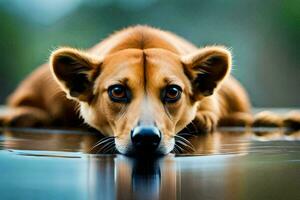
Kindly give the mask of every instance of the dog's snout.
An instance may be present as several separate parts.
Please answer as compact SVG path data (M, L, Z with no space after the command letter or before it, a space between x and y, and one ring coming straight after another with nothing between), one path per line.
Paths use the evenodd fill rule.
M131 135L131 139L133 144L134 150L138 153L151 153L155 152L161 140L161 133L157 127L153 126L136 126L132 131Z

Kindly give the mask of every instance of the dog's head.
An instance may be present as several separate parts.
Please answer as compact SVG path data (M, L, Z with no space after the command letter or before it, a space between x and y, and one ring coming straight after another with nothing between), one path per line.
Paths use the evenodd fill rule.
M231 54L226 48L217 46L202 48L190 55L180 56L169 51L161 49L128 49L119 51L101 58L70 48L62 48L53 52L50 60L52 73L59 84L66 93L68 97L79 102L80 106L80 112L86 123L100 131L105 135L115 137L115 143L118 151L125 154L148 152L160 154L168 154L174 147L174 136L195 118L197 107L203 98L210 96L229 72L231 67Z

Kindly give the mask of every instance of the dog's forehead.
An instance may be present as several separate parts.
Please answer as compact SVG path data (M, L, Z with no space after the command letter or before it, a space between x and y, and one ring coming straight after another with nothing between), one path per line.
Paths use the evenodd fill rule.
M158 80L168 82L175 81L176 79L180 80L184 80L186 78L184 75L184 69L179 57L179 56L169 51L161 49L148 49L144 51L146 60L146 65L145 69L146 71L145 75L147 80L156 80L152 82L160 81Z
M178 55L175 54L166 50L158 49L147 49L143 50L139 49L127 49L111 55L104 59L103 66L102 77L104 77L104 80L108 82L106 85L110 85L114 82L125 82L134 86L140 86L146 83L151 83L151 85L163 84L163 82L168 82L173 81L177 79L180 80L184 79L183 74L184 76L183 68Z

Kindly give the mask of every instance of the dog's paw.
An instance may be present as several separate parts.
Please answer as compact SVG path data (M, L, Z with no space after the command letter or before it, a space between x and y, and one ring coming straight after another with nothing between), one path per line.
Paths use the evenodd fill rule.
M21 108L15 108L8 112L3 115L0 116L0 124L1 126L12 127L33 127L46 126L50 124L50 119L48 115L44 112L38 109L32 108L23 108L19 107Z
M214 113L206 111L201 112L199 111L196 116L194 120L193 119L193 123L196 127L198 132L202 133L206 133L213 132L216 128L218 120L217 116Z
M240 112L236 112L229 115L220 119L218 123L218 126L232 126L247 127L251 126L253 122L253 116L251 114L247 113Z
M264 111L257 114L254 119L253 127L282 127L283 125L283 120L282 116L279 115L268 111Z

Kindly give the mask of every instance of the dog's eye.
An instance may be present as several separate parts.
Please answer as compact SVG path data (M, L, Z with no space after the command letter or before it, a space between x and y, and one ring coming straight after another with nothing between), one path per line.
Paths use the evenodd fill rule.
M129 102L129 92L126 87L120 84L115 84L117 85L113 85L108 88L108 93L112 101L117 102L122 102L126 103Z
M165 103L173 103L180 99L182 91L181 87L177 85L170 85L168 86L164 89L164 90L162 94L162 101Z

